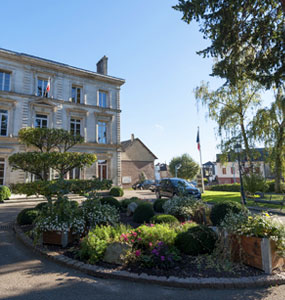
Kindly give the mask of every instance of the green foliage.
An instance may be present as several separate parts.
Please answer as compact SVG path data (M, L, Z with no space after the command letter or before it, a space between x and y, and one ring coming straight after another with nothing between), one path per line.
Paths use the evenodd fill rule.
M210 218L214 226L218 226L223 221L227 214L232 213L236 213L236 214L240 213L243 209L241 204L236 202L230 201L226 201L224 202L218 203L213 206L211 211Z
M112 226L97 226L89 232L87 236L83 238L80 244L80 249L77 254L82 260L89 261L87 262L93 264L95 263L103 258L108 245L116 241L118 241L121 235L130 229L124 225L121 224L114 227Z
M20 225L31 225L39 215L39 210L32 208L28 208L24 209L18 214L17 219L17 223Z
M175 246L182 252L186 254L195 256L202 254L209 254L213 252L217 238L215 232L211 229L207 227L202 225L198 225L189 229L185 232L179 233L176 238L175 242Z
M47 209L48 205L48 202L42 202L38 204L34 207L35 210L39 210L40 211L46 209Z
M233 184L223 184L211 185L209 188L209 190L213 191L217 191L234 192L240 192L240 185L239 183L235 183Z
M116 197L120 197L124 195L124 192L122 188L118 187L112 187L109 193L110 195Z
M11 192L9 188L6 186L4 186L0 185L0 203L4 201L2 200L6 200L9 199L10 195L11 197Z
M43 181L38 181L27 183L23 183L15 184L11 185L11 190L12 188L13 193L20 194L25 194L29 196L32 195L40 195L49 196L63 194L71 193L78 194L83 194L90 191L103 190L110 188L112 182L109 180L98 180L100 179L84 180L75 179L73 180L65 180Z
M180 197L176 196L166 201L163 206L163 209L165 213L170 214L178 218L179 219L192 219L195 214L195 212L201 208L201 207L205 207L205 204L198 200L192 197L187 196L183 197Z
M181 156L172 158L172 159L169 164L169 167L170 171L173 176L175 175L175 166L179 164L181 164L181 168L179 170L178 168L177 177L187 179L193 179L198 173L200 168L198 164L193 160L189 154L186 153Z
M244 187L245 191L249 192L252 194L253 194L259 191L260 192L266 192L268 189L268 185L265 178L261 175L257 174L249 174L243 177L244 183Z
M152 217L154 216L154 212L152 204L148 203L142 203L136 208L134 212L133 219L135 222L140 223L149 222Z
M251 2L247 2L231 0L227 1L187 0L178 0L178 4L173 8L183 13L182 20L188 23L195 21L199 22L201 32L204 38L210 40L210 45L197 53L205 57L210 56L216 58L217 62L214 67L212 75L224 78L233 85L241 78L248 77L259 82L268 88L274 84L282 86L284 71L284 7L282 8L283 1L267 0Z
M145 173L143 172L139 174L139 183L141 183L145 181L147 179Z
M97 226L98 225L109 225L107 224L116 225L119 221L119 212L117 208L113 206L111 206L107 204L102 205L100 201L90 199L83 202L82 205L83 217L85 221L87 229L88 228L93 228Z
M153 207L155 211L161 213L159 212L164 212L163 207L164 203L169 200L167 199L158 199L154 202Z
M128 198L123 200L120 202L121 206L121 210L124 211L126 211L128 206L130 203L134 202L138 204L142 203L142 199L141 201L140 199L136 197L131 197L133 198Z
M49 177L50 168L59 173L60 178L63 178L66 173L75 168L82 168L85 166L91 166L96 160L96 155L87 153L67 152L70 148L79 143L83 143L83 138L80 136L75 136L66 130L60 129L36 128L27 128L19 130L19 138L20 142L26 145L35 147L38 151L15 153L9 157L9 163L13 170L17 170L19 169L37 176L42 180L47 181Z
M272 193L276 192L275 191L275 180L268 180L267 183L268 184L268 188L267 192ZM285 193L285 183L281 183L281 192Z
M108 204L108 205L116 207L118 209L120 209L121 205L119 201L116 199L112 197L104 197L100 199L100 202L103 204Z
M153 216L150 220L151 223L159 224L161 223L178 224L179 222L177 218L171 215L161 214L162 215L157 215Z

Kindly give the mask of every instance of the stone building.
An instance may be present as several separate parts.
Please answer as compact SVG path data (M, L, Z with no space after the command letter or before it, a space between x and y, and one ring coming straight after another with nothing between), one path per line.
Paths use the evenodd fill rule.
M73 178L88 179L94 176L113 180L114 184L121 184L120 130L120 88L125 80L107 75L107 67L108 59L104 56L97 64L97 72L89 71L41 58L0 48L0 184L8 185L12 183L32 181L34 177L21 171L11 171L8 162L8 158L11 154L29 150L19 143L17 138L18 132L21 128L32 127L62 128L75 134L80 133L84 138L85 142L72 148L71 151L91 153L95 153L98 159L96 163L90 167L80 170L74 170L68 174L66 178Z
M121 142L122 148L121 160L122 168L122 187L130 187L135 183L139 181L139 176L143 173L146 178L150 180L154 180L155 178L154 162L157 158L145 145L140 139L134 137L133 133L130 140L124 141Z

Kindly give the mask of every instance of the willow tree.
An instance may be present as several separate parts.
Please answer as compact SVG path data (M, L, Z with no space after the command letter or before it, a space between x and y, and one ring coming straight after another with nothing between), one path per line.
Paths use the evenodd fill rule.
M18 135L20 143L26 145L28 150L27 152L21 152L13 154L9 158L9 163L13 170L21 170L36 175L40 180L47 181L49 178L50 171L51 169L57 172L60 178L64 178L64 175L75 168L81 168L92 165L96 160L96 155L93 154L73 152L69 151L72 147L83 142L84 138L79 135L75 136L65 130L61 129L35 128L26 128L19 131Z
M284 87L279 87L276 93L275 102L272 103L270 107L263 108L258 111L251 125L251 128L253 136L265 144L269 151L269 159L271 166L274 170L275 180L275 192L281 192L281 184L282 172L285 176L285 91Z
M234 85L223 86L218 89L213 91L209 90L209 84L202 83L201 85L195 89L195 96L198 102L201 101L203 105L208 108L208 114L211 119L217 122L218 126L218 134L221 139L221 149L224 153L232 151L235 144L242 142L248 161L252 164L252 155L250 137L248 133L248 125L250 121L250 112L255 111L262 101L259 94L260 85L249 80L240 80Z

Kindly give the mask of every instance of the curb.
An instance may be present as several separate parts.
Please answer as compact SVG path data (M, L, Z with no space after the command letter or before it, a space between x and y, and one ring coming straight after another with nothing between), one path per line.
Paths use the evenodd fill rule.
M13 228L17 238L28 247L33 249L38 254L42 255L50 260L62 265L79 271L88 275L108 279L114 279L127 280L135 282L157 284L172 287L177 287L191 289L199 289L203 288L218 289L254 288L259 287L268 287L268 286L285 284L285 273L273 275L265 275L248 277L234 278L195 278L191 277L187 278L180 278L172 276L168 277L148 275L144 273L138 274L125 271L119 271L115 269L110 269L84 263L67 257L56 252L47 250L33 244L32 240L24 234L20 226L14 223Z

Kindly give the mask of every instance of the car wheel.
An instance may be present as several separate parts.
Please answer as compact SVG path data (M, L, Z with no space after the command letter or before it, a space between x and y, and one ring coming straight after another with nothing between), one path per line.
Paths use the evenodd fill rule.
M157 190L156 193L156 197L157 199L161 199L161 196L159 192Z

